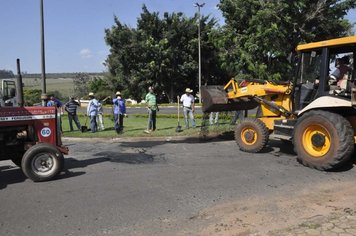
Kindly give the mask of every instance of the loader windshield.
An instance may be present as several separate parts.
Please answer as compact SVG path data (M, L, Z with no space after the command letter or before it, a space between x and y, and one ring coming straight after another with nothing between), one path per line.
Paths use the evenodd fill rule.
M321 55L321 53L317 51L307 51L300 54L299 70L296 83L296 91L294 105L295 103L295 110L301 110L311 102L314 98L317 92L317 88L319 83Z
M298 83L302 84L306 84L310 83L314 84L318 82L320 73L320 65L321 57L320 53L319 53L315 51L310 51L312 52L305 52L301 54L301 63L300 67L301 71Z

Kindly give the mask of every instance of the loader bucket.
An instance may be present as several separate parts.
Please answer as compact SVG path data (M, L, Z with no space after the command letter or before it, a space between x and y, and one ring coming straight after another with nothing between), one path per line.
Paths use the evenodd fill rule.
M231 111L244 110L248 110L256 108L260 104L254 100L249 98L229 99L225 90L223 86L219 86L212 85L210 86L201 86L202 106L202 112L214 112Z

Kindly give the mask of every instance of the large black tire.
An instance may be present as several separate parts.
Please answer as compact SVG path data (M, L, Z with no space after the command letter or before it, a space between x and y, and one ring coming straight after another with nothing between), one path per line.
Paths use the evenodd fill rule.
M238 145L242 151L253 153L259 152L265 147L268 142L269 137L269 133L267 128L265 124L261 120L254 118L245 118L238 124L235 130L235 140Z
M64 162L64 158L62 153L54 146L50 144L45 143L41 143L33 146L25 152L22 161L22 169L25 175L29 178L35 182L52 180L50 179L54 178L62 170Z
M350 159L354 149L354 134L353 129L349 121L340 115L330 112L318 110L314 110L303 115L298 121L295 127L293 138L294 148L298 156L297 159L300 163L306 166L320 170L331 170L339 167L346 163Z

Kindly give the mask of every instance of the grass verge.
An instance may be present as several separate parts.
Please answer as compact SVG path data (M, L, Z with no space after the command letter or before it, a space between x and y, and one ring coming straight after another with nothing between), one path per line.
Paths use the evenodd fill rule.
M132 115L127 118L124 118L124 133L120 134L117 134L114 129L114 124L112 116L106 115L104 119L105 130L96 132L97 133L86 132L82 133L77 129L73 121L73 127L75 131L70 132L67 115L63 115L62 117L63 137L77 137L100 138L130 137L149 137L182 136L193 136L202 134L203 131L206 134L222 134L230 132L234 129L234 126L229 124L229 120L222 119L217 125L202 127L202 118L200 117L196 119L197 128L192 128L186 129L185 126L184 119L180 119L180 125L183 131L181 132L175 132L178 125L177 119L167 115L159 115L157 118L157 130L149 134L143 133L147 128L147 115L136 114L138 115ZM79 115L80 124L90 127L90 121L84 115Z

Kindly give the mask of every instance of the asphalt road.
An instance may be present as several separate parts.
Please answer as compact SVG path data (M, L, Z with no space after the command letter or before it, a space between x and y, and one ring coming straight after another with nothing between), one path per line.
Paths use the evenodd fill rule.
M65 144L70 148L70 154L66 157L65 170L56 180L36 184L25 178L20 169L16 167L9 161L0 162L0 235L52 236L61 235L196 235L204 226L201 220L196 220L199 213L211 207L238 200L249 201L257 196L269 196L286 195L293 199L295 191L321 184L335 184L356 178L356 169L351 167L339 172L322 172L301 166L296 160L291 146L273 140L263 153L251 154L239 151L232 139L217 139L201 142L193 138L174 140L167 138L164 140L95 140L65 140Z

